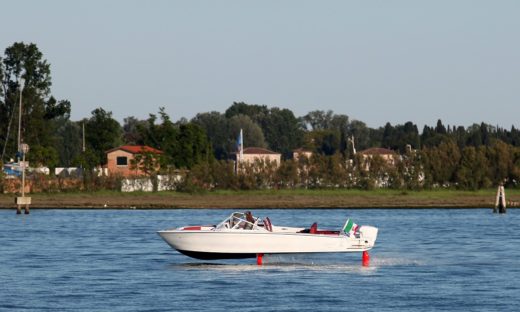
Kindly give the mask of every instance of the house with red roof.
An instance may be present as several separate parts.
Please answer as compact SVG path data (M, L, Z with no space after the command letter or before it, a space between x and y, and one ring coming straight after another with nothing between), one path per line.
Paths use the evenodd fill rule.
M365 169L367 171L371 170L370 169L370 160L377 156L384 160L388 166L394 166L399 156L395 151L389 149L377 147L372 147L374 148L369 148L358 153L363 157Z
M140 168L139 164L135 164L136 155L160 155L164 152L149 146L133 145L124 145L106 151L107 157L107 170L109 175L113 175L118 174L126 177L131 176L137 176L147 174Z
M243 163L254 164L256 160L272 163L277 167L281 164L281 154L276 152L271 151L267 149L258 147L248 147L243 149L242 156L238 151L235 155L236 159L239 163Z
M398 156L398 154L394 151L389 149L376 147L372 147L374 148L369 148L360 152L359 152L363 157L365 159L369 158L373 158L374 156L378 156L385 160L389 165L394 165L395 161L395 160Z

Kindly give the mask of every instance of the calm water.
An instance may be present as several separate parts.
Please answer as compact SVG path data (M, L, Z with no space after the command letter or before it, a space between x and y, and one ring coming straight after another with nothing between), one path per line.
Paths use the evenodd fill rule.
M444 311L520 311L520 211L510 209L507 215L493 215L489 209L465 210L254 210L257 216L269 216L274 224L308 226L316 220L321 227L339 228L347 217L352 217L360 224L371 224L380 228L377 244L371 252L371 267L361 267L361 254L278 256L265 257L265 266L255 266L254 259L208 262L188 258L171 249L154 231L161 229L190 224L213 224L227 216L232 210L131 210L117 211L33 210L29 216L15 215L15 211L0 211L0 310L153 311Z

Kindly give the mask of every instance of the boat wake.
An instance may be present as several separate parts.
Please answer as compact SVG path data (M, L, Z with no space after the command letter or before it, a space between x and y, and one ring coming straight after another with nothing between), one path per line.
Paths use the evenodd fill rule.
M402 258L394 257L374 257L376 258L371 259L370 265L373 266L381 267L398 266L421 266L427 264L423 261L422 261L415 259Z
M258 265L252 261L245 263L241 261L205 262L196 262L174 263L169 267L176 270L202 270L232 272L255 271L323 271L362 272L369 273L385 267L406 266L421 266L426 264L421 261L413 259L394 257L373 257L370 261L370 265L365 267L361 263L361 259L350 257L346 259L338 257L329 258L325 256L295 254L297 255L265 255L263 265Z
M199 271L215 271L225 273L234 273L241 274L244 272L271 272L275 273L284 272L311 271L334 272L353 272L358 271L372 272L377 269L374 267L362 267L361 265L347 264L326 264L298 263L291 263L286 262L282 263L265 263L265 265L259 266L255 264L241 264L191 263L173 264L169 267L176 270Z

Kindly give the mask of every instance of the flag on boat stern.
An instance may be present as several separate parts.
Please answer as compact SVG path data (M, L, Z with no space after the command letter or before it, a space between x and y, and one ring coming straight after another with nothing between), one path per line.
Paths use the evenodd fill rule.
M343 232L348 235L352 235L353 234L357 231L358 227L357 223L356 225L349 217L346 222L343 228Z

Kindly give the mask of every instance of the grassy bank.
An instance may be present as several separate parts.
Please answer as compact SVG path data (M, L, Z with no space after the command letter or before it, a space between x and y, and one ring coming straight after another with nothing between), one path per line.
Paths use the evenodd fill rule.
M191 194L174 192L142 193L125 193L109 191L47 194L49 193L32 194L32 208L180 208L330 208L463 208L468 207L489 208L494 205L496 189L473 191L440 190L406 191L381 189L368 191L360 190L342 190L273 190L251 191L221 191ZM1 194L0 199L0 208L14 208L14 194ZM506 190L507 200L515 203L518 208L520 200L520 190Z

